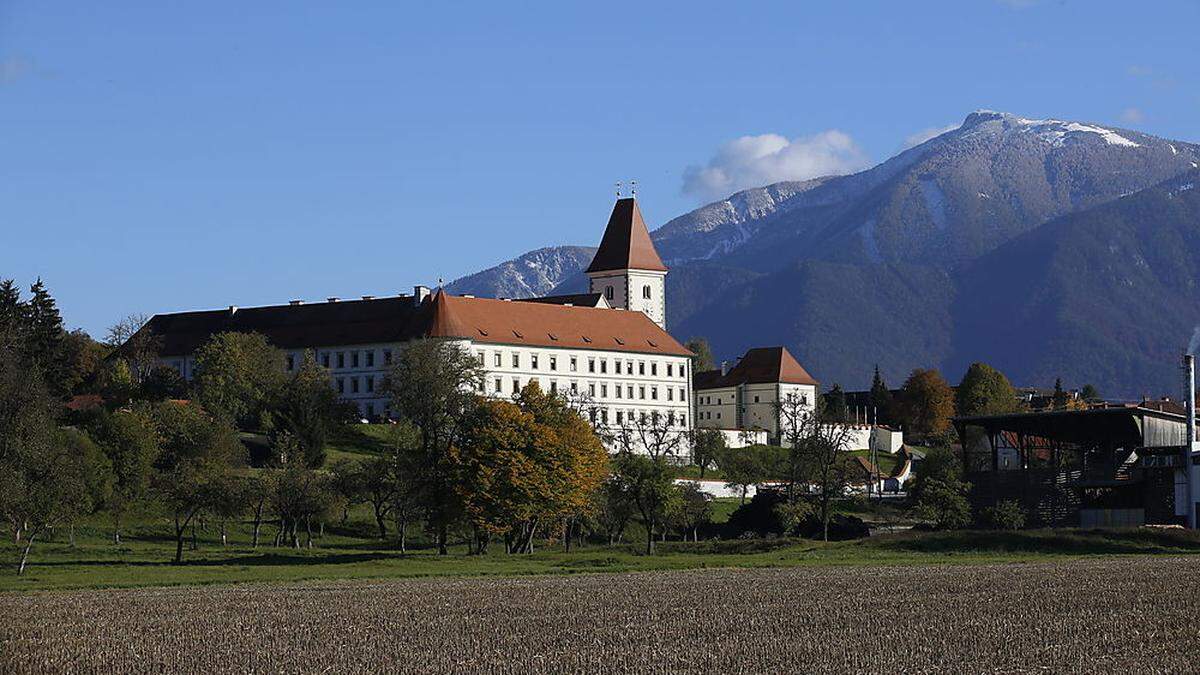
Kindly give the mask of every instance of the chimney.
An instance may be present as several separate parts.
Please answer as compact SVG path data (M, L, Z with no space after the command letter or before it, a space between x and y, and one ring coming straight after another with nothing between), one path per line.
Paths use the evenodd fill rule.
M1183 454L1183 464L1186 500L1186 512L1187 526L1193 529L1197 527L1196 509L1195 505L1197 489L1192 457L1196 441L1195 355L1189 353L1184 355L1183 360L1185 375L1185 395L1187 415L1186 420L1186 442Z
M722 361L720 370L722 376L726 376L728 373L728 361Z
M239 308L235 305L230 305L229 308L229 312L230 316L232 316L236 314Z
M474 299L476 296L473 294L463 294L461 297L465 298Z
M327 302L331 303L335 303L339 301L339 297L327 297Z
M373 295L362 295L361 298L363 300L373 300L375 296Z
M415 305L421 305L430 295L430 288L422 285L415 285L413 292L413 301Z
M289 305L294 306L298 306L303 304L305 302L301 299L294 299L289 301Z

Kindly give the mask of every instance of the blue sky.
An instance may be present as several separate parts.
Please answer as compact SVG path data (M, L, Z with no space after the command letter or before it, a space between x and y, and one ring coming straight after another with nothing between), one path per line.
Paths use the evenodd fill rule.
M469 273L542 245L598 242L617 180L638 179L643 212L653 227L748 182L851 169L885 159L924 131L954 124L977 108L1119 125L1181 140L1200 141L1200 62L1194 30L1200 23L1200 4L1057 1L654 3L142 2L99 3L2 0L0 14L0 275L26 284L41 275L57 296L68 324L100 335L123 314L393 293Z

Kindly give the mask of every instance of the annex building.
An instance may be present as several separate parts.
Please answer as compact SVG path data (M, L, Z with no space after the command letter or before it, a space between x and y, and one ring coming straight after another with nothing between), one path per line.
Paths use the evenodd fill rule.
M696 402L696 423L697 427L736 431L765 431L768 440L773 443L779 443L784 424L781 418L779 404L794 395L801 405L811 409L815 404L819 384L792 355L786 347L754 347L745 353L731 369L724 363L720 369L697 372L695 378Z
M260 333L285 354L285 369L295 370L308 350L329 373L332 387L366 419L386 418L392 413L382 383L405 344L420 338L453 339L475 355L486 374L480 394L507 399L530 382L584 403L596 426L619 426L654 414L685 431L693 424L691 352L666 332L665 277L668 271L656 251L634 198L617 200L597 252L586 272L590 280L590 293L515 300L457 296L419 286L410 294L308 303L297 299L283 305L157 314L143 328L158 339L160 360L190 381L195 375L195 352L215 334L228 331Z

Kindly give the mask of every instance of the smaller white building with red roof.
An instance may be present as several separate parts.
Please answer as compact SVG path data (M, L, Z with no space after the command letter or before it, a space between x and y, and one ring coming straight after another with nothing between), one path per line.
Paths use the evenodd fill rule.
M815 407L819 384L790 353L784 346L753 348L746 352L730 370L723 365L721 369L697 372L694 378L696 421L696 427L743 431L763 430L771 443L779 443L782 425L779 405L791 397L810 410Z

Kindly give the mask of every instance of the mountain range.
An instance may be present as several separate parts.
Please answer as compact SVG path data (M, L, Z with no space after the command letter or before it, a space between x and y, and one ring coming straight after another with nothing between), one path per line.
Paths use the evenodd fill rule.
M668 326L676 337L706 336L719 358L731 359L753 346L785 344L822 383L864 388L877 363L890 384L898 384L915 367L939 367L954 381L971 361L982 360L1002 368L1017 385L1048 386L1059 376L1069 385L1095 384L1106 396L1128 398L1180 390L1177 361L1200 317L1200 217L1195 190L1200 146L1095 124L981 111L968 115L963 124L859 173L753 188L675 218L651 233L667 266ZM583 272L594 248L556 247L535 251L448 285L452 292L514 297L586 290Z

